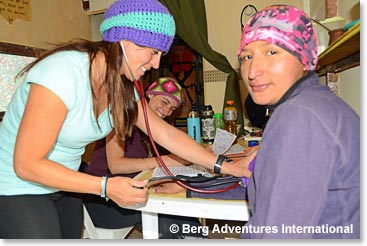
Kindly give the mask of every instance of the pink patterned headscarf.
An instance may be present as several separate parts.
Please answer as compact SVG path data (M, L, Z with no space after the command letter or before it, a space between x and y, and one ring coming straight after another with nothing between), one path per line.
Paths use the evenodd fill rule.
M278 46L284 49L296 57L305 67L306 71L314 70L317 64L318 59L317 50L318 50L317 43L316 33L311 21L307 14L301 10L289 5L272 5L254 14L247 22L243 30L240 46L238 53L239 56L242 50L242 49L250 43L254 41L260 40L268 42Z

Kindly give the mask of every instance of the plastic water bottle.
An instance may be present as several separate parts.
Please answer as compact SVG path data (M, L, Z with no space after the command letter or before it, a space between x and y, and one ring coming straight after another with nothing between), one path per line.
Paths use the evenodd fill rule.
M209 144L213 144L215 136L214 133L214 120L213 115L214 117L214 112L211 105L206 105L204 106L204 110L202 113L201 122L202 132L201 130L203 141L204 143Z
M216 129L224 129L224 122L222 117L222 113L215 113L214 116L214 133L215 131L214 136L216 133Z
M200 120L199 115L195 108L193 107L192 107L189 112L187 120L187 131L188 135L198 143L201 144L201 137Z
M234 101L232 100L227 100L226 103L224 110L223 118L225 126L225 130L226 130L231 133L237 135L237 122L236 124L237 116L237 110L235 106L234 105Z

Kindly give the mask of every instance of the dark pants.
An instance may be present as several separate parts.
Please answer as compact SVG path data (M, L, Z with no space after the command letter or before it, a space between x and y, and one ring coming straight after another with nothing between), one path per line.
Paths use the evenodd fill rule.
M27 195L5 196L0 196L0 238L7 239L80 239L83 226L82 200L80 199L80 195L75 195L71 193L59 192L45 195Z

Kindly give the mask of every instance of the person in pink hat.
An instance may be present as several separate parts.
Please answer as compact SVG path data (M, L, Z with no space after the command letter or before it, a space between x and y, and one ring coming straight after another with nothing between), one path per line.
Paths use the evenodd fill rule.
M81 171L92 175L101 177L106 175L109 177L119 176L124 177L133 177L141 171L159 167L159 163L153 150L150 145L149 140L145 133L135 127L131 137L124 141L112 141L109 136L105 139L97 141L90 164L82 164ZM129 209L121 208L114 202L110 200L108 201L96 195L86 195L83 200L95 226L102 228L114 229L133 226L141 227L141 212ZM174 79L169 77L162 77L153 82L146 91L149 106L159 117L163 119L170 116L175 110L179 109L184 102L185 97L182 89L178 82ZM159 238L164 239L178 239L188 237L204 237L199 233L171 233L168 227L172 224L180 225L185 224L189 224L192 226L201 226L199 219L186 217L161 214L159 216ZM157 146L160 153L166 165L186 165L192 164L170 153L160 146Z
M252 16L244 27L238 53L242 78L254 102L265 107L272 112L263 132L261 145L256 157L249 166L252 173L247 186L247 194L240 189L218 194L226 199L241 199L249 201L251 217L241 228L241 238L246 239L360 239L360 120L358 115L343 101L331 92L329 88L319 83L319 78L315 70L317 63L317 43L315 30L309 17L300 9L287 5L273 5L259 11ZM183 189L174 184L164 184L156 190L160 193L173 193ZM214 197L210 195L187 191L189 197Z
M251 209L251 217L244 227L242 238L253 239L277 238L275 239L360 239L360 119L350 106L330 91L328 87L320 84L318 75L315 71L318 59L316 33L311 21L305 12L295 7L287 5L272 5L254 14L244 27L238 53L242 78L254 102L267 107L272 113L263 133L261 146L256 157L253 173L248 186L248 197Z

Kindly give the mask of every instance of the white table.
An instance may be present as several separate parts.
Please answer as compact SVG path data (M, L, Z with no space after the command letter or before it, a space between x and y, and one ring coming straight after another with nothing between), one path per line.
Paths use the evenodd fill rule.
M158 213L192 217L223 220L244 221L248 221L249 217L249 209L247 201L211 199L191 198L186 198L186 197L184 192L170 195L162 194L156 194L150 191L148 200L146 204L141 204L141 205L126 207L128 208L142 211L142 230L144 239L158 239ZM151 172L143 172L135 178L142 179L140 178L147 179L146 175L151 176Z

